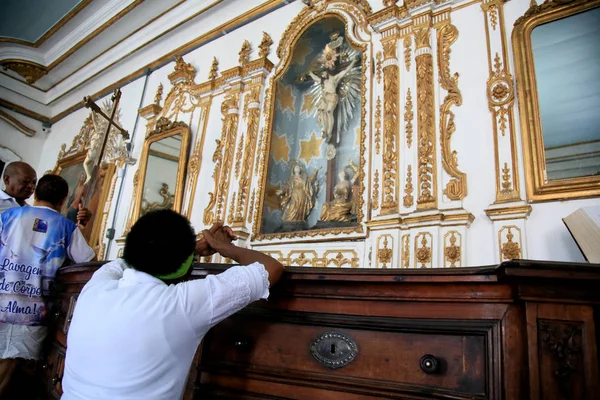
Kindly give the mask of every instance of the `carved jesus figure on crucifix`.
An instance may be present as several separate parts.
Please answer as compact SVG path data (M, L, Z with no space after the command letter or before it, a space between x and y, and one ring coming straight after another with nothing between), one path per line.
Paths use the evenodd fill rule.
M313 98L312 107L317 113L318 121L321 126L322 136L328 144L326 157L329 161L336 156L336 145L340 143L341 135L346 133L349 124L354 115L354 110L359 107L360 103L362 75L360 66L356 65L362 54L348 45L338 33L330 35L331 40L312 64L310 70L301 80L309 78L314 82L309 92ZM335 133L335 144L331 142Z
M328 144L331 140L334 124L334 112L338 104L339 100L337 89L340 82L350 71L358 60L356 58L343 70L336 74L331 74L326 70L322 71L320 77L316 75L311 71L309 73L312 79L320 84L323 92L321 101L317 109L318 115L318 120L322 127L322 135L326 140Z

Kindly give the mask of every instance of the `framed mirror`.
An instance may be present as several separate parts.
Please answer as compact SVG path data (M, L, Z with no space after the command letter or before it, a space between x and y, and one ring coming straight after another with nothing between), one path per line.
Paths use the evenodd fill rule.
M533 6L515 23L512 38L516 69L517 86L523 143L528 198L533 201L555 200L588 197L600 195L600 79L600 0L564 0L547 2Z
M188 125L182 122L172 122L165 118L158 119L155 130L148 133L143 147L138 174L138 179L139 190L135 199L135 206L132 220L136 221L139 217L152 210L169 209L179 212L181 211L185 180L185 172L187 164L190 135Z

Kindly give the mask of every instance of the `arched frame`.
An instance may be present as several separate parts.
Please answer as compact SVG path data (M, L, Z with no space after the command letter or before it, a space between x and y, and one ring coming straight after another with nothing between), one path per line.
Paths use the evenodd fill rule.
M344 239L354 239L365 237L365 221L366 213L365 188L366 148L367 122L367 110L371 108L371 93L367 94L367 90L370 86L373 54L370 30L365 12L354 3L346 0L340 0L329 2L323 1L312 7L308 7L295 17L283 34L277 50L277 54L280 60L270 80L264 105L265 129L265 138L262 153L262 164L260 168L258 185L260 189L258 195L257 209L254 216L252 240L257 241L280 239L293 239L307 237L324 236L328 239L341 239L336 235L345 234ZM274 125L275 98L278 81L282 78L290 66L293 58L293 50L300 38L313 24L327 18L336 18L342 21L345 27L345 37L352 46L363 53L362 62L362 88L361 92L359 170L358 174L359 192L357 219L357 225L352 227L318 229L294 232L261 234L267 179L267 170Z

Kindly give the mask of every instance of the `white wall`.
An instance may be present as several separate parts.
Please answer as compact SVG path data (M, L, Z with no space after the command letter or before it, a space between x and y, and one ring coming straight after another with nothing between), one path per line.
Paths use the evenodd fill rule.
M40 158L43 154L43 148L49 135L43 128L41 123L28 117L4 108L0 108L4 112L13 117L29 128L35 130L34 135L30 138L4 120L0 119L0 145L9 149L20 157L22 161L29 163L37 172L39 177L46 171L41 169L39 162Z

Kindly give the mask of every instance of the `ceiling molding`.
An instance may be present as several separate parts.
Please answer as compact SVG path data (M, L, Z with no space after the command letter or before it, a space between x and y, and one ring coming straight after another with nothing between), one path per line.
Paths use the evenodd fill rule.
M0 61L0 65L2 66L4 70L11 70L15 72L20 76L25 79L28 84L32 85L38 80L42 77L48 73L47 69L42 65L25 60L11 59Z
M38 39L34 42L12 38L4 37L0 37L0 43L11 43L36 48L40 47L47 39L53 35L66 24L82 10L94 0L83 0L68 13L64 16L55 24L49 29Z
M50 124L51 122L50 118L47 117L23 107L4 99L0 98L0 106L9 109L13 111L44 123Z
M15 118L9 114L2 110L0 110L0 120L3 120L12 126L25 135L30 137L34 135L36 131L35 130L28 127Z
M203 26L202 21L197 25L184 25L224 1L222 0L210 0L191 2L174 0L169 3L151 19L146 18L135 30L119 40L87 62L71 71L67 76L45 91L35 86L25 84L18 76L10 71L6 73L0 72L0 89L9 89L10 99L0 99L0 105L43 122L54 123L83 106L76 93L83 85L90 84L91 97L95 99L103 97L118 88L172 61L175 55L183 55L199 47L287 4L296 0L274 0L249 2L247 7L234 16L229 2L224 11L228 21L209 30L189 41L181 40L188 37L186 33L179 34L177 44L164 49L164 53L150 62L144 61L142 66L133 71L128 67L119 68L134 57L147 59L150 46L166 35L188 30L195 26ZM117 80L106 86L100 86L98 78L109 71L115 71ZM210 15L213 21L218 19L219 9ZM141 14L144 9L148 12L145 3L136 13ZM78 55L77 51L69 60L69 65ZM47 76L51 76L54 72L50 71ZM129 14L124 19L132 18ZM31 111L32 107L39 112Z

